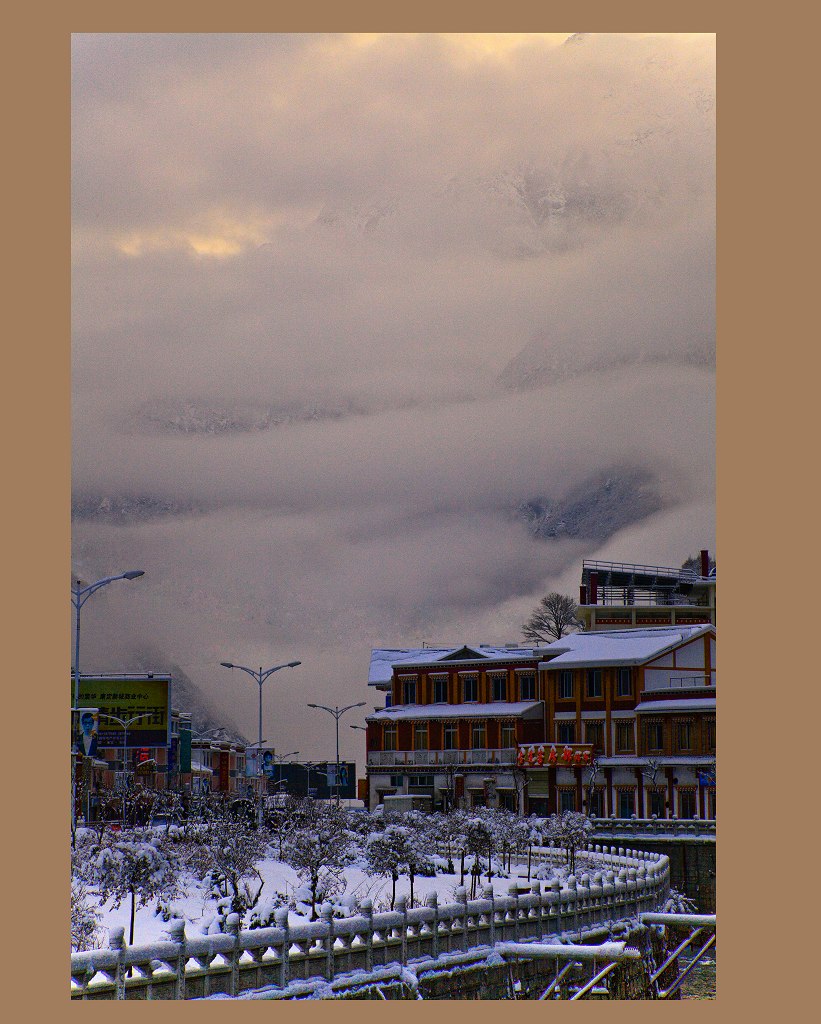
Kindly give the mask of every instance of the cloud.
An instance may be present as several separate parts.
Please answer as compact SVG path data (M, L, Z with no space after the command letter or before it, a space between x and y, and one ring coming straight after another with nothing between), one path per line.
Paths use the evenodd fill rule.
M82 627L89 665L115 670L142 641L154 642L253 733L255 693L229 692L218 661L305 661L283 685L275 742L299 730L330 752L303 700L361 698L370 645L428 640L511 641L545 587L576 588L579 563L595 541L534 541L512 510L540 495L558 502L615 466L647 475L660 497L662 511L621 531L605 545L614 556L669 563L712 543L714 362L714 38L707 36L585 36L566 45L557 36L376 36L77 35L73 45L73 313L74 489L92 511L108 498L162 515L76 519L73 562L89 576L139 563L145 580L97 597ZM521 359L538 372L525 392L504 386Z

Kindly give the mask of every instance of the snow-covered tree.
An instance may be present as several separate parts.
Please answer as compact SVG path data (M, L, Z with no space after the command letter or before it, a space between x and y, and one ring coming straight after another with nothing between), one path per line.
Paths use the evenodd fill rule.
M88 877L96 885L103 901L111 899L116 908L126 897L131 900L130 915L129 943L133 944L136 905L143 906L156 898L170 899L178 893L177 879L180 866L178 859L163 840L149 831L136 829L127 835L106 840L102 846L95 850L87 865Z
M249 825L243 817L235 819L216 819L208 823L201 832L200 841L204 847L214 877L221 879L225 887L224 895L228 896L230 887L230 911L241 916L257 905L264 883L256 864L264 857L268 844L268 835Z
M283 859L295 869L299 877L310 888L312 920L316 919L316 905L318 893L333 879L337 879L342 868L352 861L354 853L354 836L348 827L347 814L343 809L330 805L314 804L312 810L289 835L283 845Z
M396 894L396 884L407 859L409 830L403 826L393 823L388 823L383 831L372 833L367 839L365 849L368 871L374 875L391 878L392 888L390 910L394 909Z
M593 827L591 821L586 815L573 811L566 811L559 815L551 815L548 824L548 835L551 843L564 849L570 871L575 872L575 864L576 852L587 843Z
M99 947L101 943L99 923L101 916L95 907L92 897L85 882L79 875L73 874L71 878L70 903L71 945L72 951L82 951Z

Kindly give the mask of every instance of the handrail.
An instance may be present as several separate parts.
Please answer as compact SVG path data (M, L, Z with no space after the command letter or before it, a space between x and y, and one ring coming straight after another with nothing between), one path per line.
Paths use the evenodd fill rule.
M517 884L512 882L507 896L495 895L491 886L484 887L481 898L469 900L464 886L457 889L454 902L440 904L435 893L428 895L424 906L408 908L406 898L398 898L395 911L374 913L371 899L362 900L351 917L336 919L330 904L324 904L318 921L290 925L286 909L275 911L275 927L241 930L238 914L228 915L225 934L187 937L183 920L170 922L167 940L140 946L126 946L122 928L111 928L109 948L71 954L71 999L192 998L220 993L232 995L269 984L284 989L290 981L318 976L330 980L342 973L413 960L503 942L574 936L580 939L587 933L665 906L670 887L670 861L665 855L591 844L577 855L577 875L544 884L534 881L528 894L519 895ZM536 849L541 858L564 862L564 852L550 847Z

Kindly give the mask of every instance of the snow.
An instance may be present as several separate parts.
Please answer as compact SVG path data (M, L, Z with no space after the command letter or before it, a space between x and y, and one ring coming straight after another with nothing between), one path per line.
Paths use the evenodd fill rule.
M635 708L636 712L669 712L697 710L716 710L716 697L710 698L676 699L670 700L653 700L640 702Z
M491 703L404 705L399 705L384 709L367 716L366 721L386 721L424 719L508 717L534 717L541 714L542 701L527 701L513 702L499 701Z
M184 919L186 934L190 938L216 935L217 900L211 897L209 887L190 878L185 879L184 894L172 900L172 909ZM334 905L343 905L352 898L374 900L374 912L383 912L375 904L384 904L384 911L390 908L391 880L369 876L361 867L351 866L344 869L346 888L344 896L335 898ZM300 888L300 882L294 869L272 857L257 863L264 885L260 903L273 897L275 893L292 894ZM156 911L157 902L153 899L148 905L136 908L134 938L135 946L168 941L168 930L172 921L165 922ZM416 876L414 880L414 902L422 904L429 893L437 893L440 904L454 903L454 892L460 882L460 875L444 873L432 877ZM102 914L101 925L106 945L108 938L107 931L116 927L125 928L126 940L129 933L130 901L126 900L116 909L109 901L99 908ZM492 884L495 895L507 895L511 882L521 880L516 877L517 870L522 872L521 884L526 884L526 867L514 868L511 878L493 876L490 884L482 875L480 887ZM289 927L297 928L308 923L308 917L291 910L288 914ZM411 894L407 875L400 875L396 889L397 898ZM474 860L469 855L466 859L466 883L470 884L468 872ZM564 868L557 868L558 878L566 873ZM456 857L453 861L458 870L459 862Z
M538 665L540 669L549 669L571 667L583 667L600 664L615 665L641 664L684 642L713 629L712 625L685 626L575 633L556 641L539 650L552 656Z
M462 644L457 646L447 647L401 648L378 648L372 650L368 685L378 686L390 683L394 667L415 668L425 665L434 665L464 648L475 653L475 657L465 660L510 662L534 657L533 649L529 647L499 647L485 644L471 645ZM444 663L443 667L452 664L459 664L458 660Z

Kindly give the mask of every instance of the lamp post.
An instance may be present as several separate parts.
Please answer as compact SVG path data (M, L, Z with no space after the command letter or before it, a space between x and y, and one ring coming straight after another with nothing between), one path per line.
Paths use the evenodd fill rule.
M274 759L278 766L278 779L277 786L280 787L283 781L281 769L282 765L286 758L298 755L300 751L296 750L281 755L273 754Z
M108 584L121 579L132 580L140 577L145 574L143 570L131 570L118 575L106 577L84 587L80 587L82 581L77 580L76 585L72 585L71 598L76 611L75 642L74 673L74 707L79 707L79 681L80 677L79 662L80 638L80 612L83 605L96 591Z
M147 712L134 716L127 720L123 720L116 716L106 713L99 713L99 717L107 718L116 722L123 728L123 775L124 781L126 774L127 738L127 729L135 722L146 717L152 717L153 712ZM125 828L126 824L126 815L125 788L122 796L123 814L122 827Z
M335 788L336 805L339 806L339 770L340 766L339 755L339 720L344 713L354 708L365 706L365 702L360 702L341 708L337 706L333 708L327 706L310 703L306 706L314 708L325 710L334 716L336 721L336 763Z
M141 577L146 573L142 570L130 570L120 574L103 578L91 584L82 587L82 581L78 579L72 584L71 597L76 613L74 662L74 688L73 709L78 709L79 703L80 665L79 666L81 608L88 599L98 590L112 582L119 580L131 580ZM76 785L74 764L72 764L72 836L76 830Z
M228 662L220 662L221 666L231 669L236 668L248 674L257 682L259 689L258 746L262 747L262 685L269 676L285 667L296 667L301 665L301 661L293 661L277 665L265 670L260 667L258 671L245 666L238 665ZM261 794L258 815L258 823L262 825L263 810ZM262 755L258 752L258 757Z

